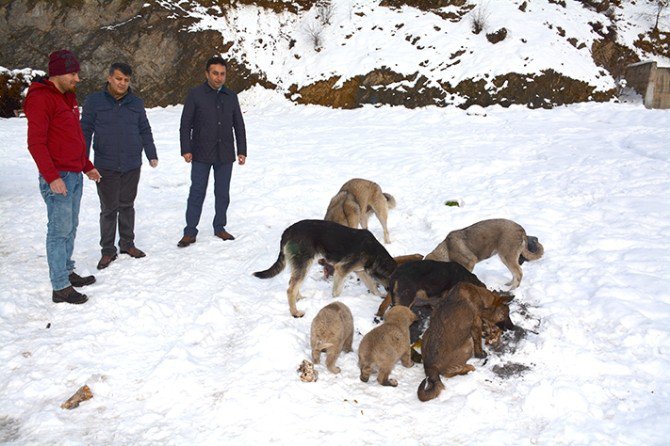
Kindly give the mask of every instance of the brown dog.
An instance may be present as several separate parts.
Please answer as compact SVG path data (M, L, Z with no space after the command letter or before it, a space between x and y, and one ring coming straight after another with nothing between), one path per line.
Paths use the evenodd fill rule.
M523 275L520 265L524 260L536 260L542 257L544 249L535 237L527 236L525 230L518 224L510 220L502 219L492 219L481 221L463 229L451 231L444 240L430 253L426 256L426 260L451 261L458 262L470 271L474 269L475 264L492 256L497 253L503 263L513 275L513 280L505 285L513 289L518 287Z
M492 292L485 288L464 282L457 285L460 286L459 295L462 298L467 300L473 305L477 312L478 316L473 327L474 356L477 358L483 358L487 356L482 347L482 339L486 330L487 336L491 331L490 326L492 325L500 329L511 330L515 328L510 318L510 313L509 304L514 296L510 294L501 295L497 292ZM419 291L411 307L415 309L424 305L430 306L433 310L438 307L441 301L447 299L451 296L452 288L436 298L429 298L423 290Z
M405 367L412 367L413 363L410 356L411 352L409 338L409 327L417 317L408 307L398 306L388 311L383 324L373 329L364 336L359 346L359 367L361 371L360 376L361 381L368 382L369 376L375 370L379 370L377 379L380 385L397 387L397 380L388 378L399 358Z
M460 283L449 291L446 297L428 300L430 305L435 305L428 328L423 336L422 353L426 377L419 386L417 392L419 400L424 401L436 398L444 387L439 375L450 377L474 371L474 367L466 362L474 355L481 357L485 356L482 347L482 320L494 323L499 323L510 317L507 303L500 297L481 287L467 283ZM421 297L416 300L417 305L423 304ZM508 308L505 316L504 307Z
M326 365L329 371L336 374L340 372L340 368L335 366L336 361L342 351L347 352L352 352L353 330L353 318L350 309L344 304L340 302L334 302L321 309L313 320L311 324L310 342L312 351L312 357L314 364L319 364L321 352L325 350L327 356Z
M368 180L356 178L348 181L341 187L339 191L330 201L324 220L331 221L350 227L367 229L369 216L374 213L382 225L385 243L391 243L387 225L388 210L396 207L396 202L393 196L383 192L378 184Z

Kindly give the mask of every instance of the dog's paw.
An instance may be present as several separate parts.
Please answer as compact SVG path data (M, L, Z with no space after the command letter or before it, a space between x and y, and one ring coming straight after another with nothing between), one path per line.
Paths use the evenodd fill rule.
M305 313L302 311L297 311L291 314L295 318L301 318L303 317Z
M398 383L396 379L389 378L387 381L382 384L382 385L386 386L397 387L398 385Z

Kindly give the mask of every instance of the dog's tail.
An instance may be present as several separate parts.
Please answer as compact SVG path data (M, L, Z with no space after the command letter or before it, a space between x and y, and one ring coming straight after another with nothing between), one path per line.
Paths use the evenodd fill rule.
M445 387L440 378L439 374L436 370L427 371L428 376L421 382L418 388L417 393L418 397L420 401L425 402L433 399L437 397Z
M520 258L518 262L522 265L523 261L531 261L540 259L543 255L544 251L543 245L539 242L537 237L531 236L526 236Z
M276 261L269 269L262 271L255 272L252 274L256 277L263 279L272 278L278 274L284 269L286 262L283 246L283 242L280 250L279 255Z
M396 206L396 201L394 197L391 194L387 193L383 193L383 194L386 199L388 208L391 209L395 208Z
M330 342L323 342L322 340L318 340L316 344L316 349L314 350L323 351L335 345L334 343Z

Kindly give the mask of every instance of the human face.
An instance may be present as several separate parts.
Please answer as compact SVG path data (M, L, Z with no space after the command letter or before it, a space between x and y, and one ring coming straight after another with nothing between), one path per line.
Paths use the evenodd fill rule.
M220 64L212 64L209 68L205 73L209 86L217 91L224 83L226 78L226 67Z
M77 72L55 76L51 76L49 79L56 87L61 93L75 93L77 84L80 80Z
M130 85L130 76L124 75L119 69L115 69L113 73L107 77L108 87L111 94L118 97L126 94Z

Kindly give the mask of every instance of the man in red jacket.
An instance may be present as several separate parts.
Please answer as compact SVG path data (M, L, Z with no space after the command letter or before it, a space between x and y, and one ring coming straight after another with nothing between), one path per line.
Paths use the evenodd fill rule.
M28 148L37 165L39 172L39 188L47 207L48 217L46 247L50 278L53 290L52 299L54 303L65 302L73 304L83 304L88 298L73 288L95 283L95 276L82 277L74 272L75 266L72 256L78 221L79 209L83 185L83 171L90 180L98 181L101 175L87 157L85 143L79 120L79 111L75 93L76 85L79 81L79 63L74 54L66 49L49 54L48 79L40 78L31 83L24 104L24 109L28 122Z

